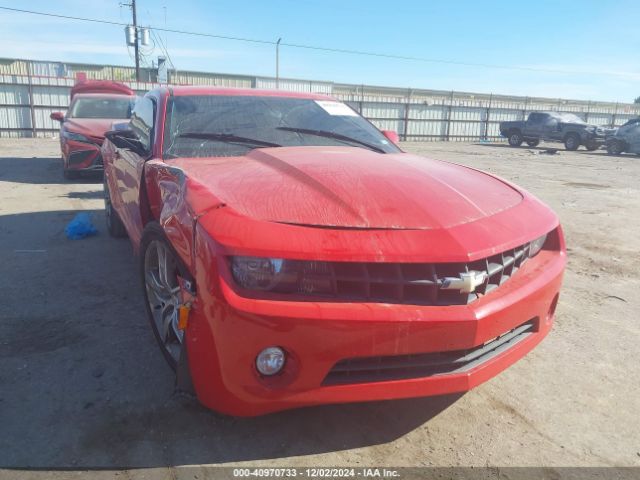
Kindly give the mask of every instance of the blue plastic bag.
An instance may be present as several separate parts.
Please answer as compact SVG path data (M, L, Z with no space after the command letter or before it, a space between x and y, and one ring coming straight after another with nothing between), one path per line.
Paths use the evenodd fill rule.
M65 233L68 238L73 240L82 239L86 237L96 235L98 232L94 225L92 224L90 215L87 213L78 213L65 228Z

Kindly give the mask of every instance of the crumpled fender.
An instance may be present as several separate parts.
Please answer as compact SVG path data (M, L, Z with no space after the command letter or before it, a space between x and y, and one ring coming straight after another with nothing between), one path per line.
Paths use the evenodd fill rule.
M152 160L146 164L145 172L146 186L152 215L160 224L179 257L193 275L195 267L195 228L198 218L210 210L224 206L208 189L193 179L187 178L181 169L156 160Z
M217 285L217 268L210 269L209 265L215 265L211 248L212 241L198 225L198 219L207 212L225 206L210 191L194 180L187 178L182 170L153 159L145 165L145 181L151 214L158 222L195 284L192 290L195 295L191 305L186 333L186 339L176 373L176 392L190 394L194 392L200 398L217 398L219 392L224 390L218 365L216 345L208 324L209 318L218 318L206 309L218 303L211 300L214 294L212 285Z

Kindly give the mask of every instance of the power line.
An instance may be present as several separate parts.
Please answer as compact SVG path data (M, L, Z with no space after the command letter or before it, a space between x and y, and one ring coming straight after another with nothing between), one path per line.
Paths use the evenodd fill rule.
M11 11L36 15L52 17L65 19L105 24L119 26L127 26L130 24L106 20L72 16L66 15L43 12L0 6L1 10ZM154 30L170 33L184 34L189 35L215 38L229 40L241 41L255 43L275 45L275 41L251 39L247 38L220 35L171 29L156 27L148 27Z
M177 70L175 66L172 61L171 57L162 39L159 34L157 34L154 30L150 30L152 34L158 42L159 47L160 45L160 50L163 52L172 68L175 70Z
M160 49L163 53L174 71L178 71L174 65L164 42L159 34L149 27L149 30L154 41L154 50L155 52L156 42ZM149 10L150 9L146 9L148 16L153 20L153 16ZM164 8L164 12L165 28L166 26L166 6L162 8Z
M469 67L474 67L520 71L563 74L576 74L619 77L628 77L627 73L605 72L574 71L558 69L550 69L520 66L467 62L452 60L408 56L396 54L326 47L293 43L279 42L280 46L333 53L374 57L410 61L451 65ZM277 46L278 41L229 36L206 33L149 26L150 30L179 34L243 42ZM129 25L125 23L99 19L73 16L44 12L0 6L0 10L72 20L121 26Z

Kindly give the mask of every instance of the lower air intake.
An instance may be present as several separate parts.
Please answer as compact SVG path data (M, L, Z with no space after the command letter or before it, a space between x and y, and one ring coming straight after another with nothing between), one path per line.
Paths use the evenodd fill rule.
M396 356L384 356L346 359L339 362L333 367L322 383L323 386L399 380L449 374L461 373L472 369L484 363L511 348L534 333L536 329L536 323L534 319L480 346L465 350Z

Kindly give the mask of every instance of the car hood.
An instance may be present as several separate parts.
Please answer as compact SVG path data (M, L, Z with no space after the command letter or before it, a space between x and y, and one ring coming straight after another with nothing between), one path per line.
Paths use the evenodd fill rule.
M123 122L127 120L119 119L95 119L67 118L64 123L64 127L69 131L98 138L104 138L106 132L110 130L113 123L119 121Z
M352 147L284 147L252 150L244 157L175 159L167 162L182 169L189 178L208 190L219 200L239 213L258 220L316 227L367 229L424 229L445 228L478 220L517 205L523 198L519 192L507 184L487 174L461 166L404 153L392 154L380 154L367 149Z

